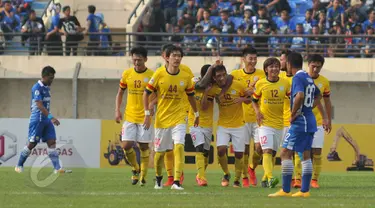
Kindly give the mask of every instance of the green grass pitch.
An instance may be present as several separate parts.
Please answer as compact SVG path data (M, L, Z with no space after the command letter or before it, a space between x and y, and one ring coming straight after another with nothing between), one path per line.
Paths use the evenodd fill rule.
M185 171L184 191L170 190L169 186L161 190L154 190L154 169L149 170L147 185L143 188L138 185L132 186L130 182L130 168L118 169L74 169L72 174L61 175L57 179L50 175L51 169L47 168L42 169L39 173L34 170L27 169L21 174L14 172L13 168L2 168L0 170L0 208L25 207L32 208L87 207L95 207L112 208L124 207L128 208L143 207L153 207L157 208L172 207L230 207L234 208L241 207L354 207L375 207L375 176L374 172L360 173L323 173L320 180L321 189L311 191L312 196L306 199L284 198L267 198L268 194L277 191L279 187L273 189L257 187L246 188L220 187L221 172L208 170L208 187L198 187L195 183L195 171ZM262 173L259 167L257 175L259 179ZM280 176L279 172L274 176Z

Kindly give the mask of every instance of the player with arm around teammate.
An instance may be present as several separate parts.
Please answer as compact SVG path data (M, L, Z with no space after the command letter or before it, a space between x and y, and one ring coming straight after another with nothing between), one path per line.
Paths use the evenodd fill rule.
M320 103L321 98L319 89L317 88L312 79L306 72L302 70L303 59L300 53L292 53L288 55L287 62L287 67L292 69L292 72L294 76L292 81L291 96L291 126L284 140L281 154L282 164L282 172L283 182L282 189L274 194L270 194L269 197L282 197L286 196L299 197L309 197L310 195L309 191L312 174L311 148L314 134L317 130L315 117L312 111L313 108ZM293 195L291 192L291 183L293 171L294 168L292 159L294 150L302 157L302 183L301 190Z
M116 110L115 119L118 124L122 121L122 114L120 108L125 90L127 90L127 99L126 108L124 116L125 120L122 127L122 142L123 148L132 168L132 184L135 185L140 181L141 186L145 185L150 153L149 150L149 145L152 141L151 129L143 129L144 112L143 101L143 93L147 84L153 75L153 71L147 68L145 64L147 60L147 50L142 47L135 47L130 52L134 67L131 68L124 71L121 78L118 91L116 98ZM140 168L136 158L136 153L133 147L136 141L139 145L141 158L141 166Z
M279 148L283 130L283 118L285 97L290 97L290 85L288 81L279 77L280 69L280 61L276 58L267 58L264 63L264 70L267 77L258 81L255 86L255 91L253 95L253 106L255 110L258 126L259 124L258 133L263 155L263 166L265 174L262 180L262 187L268 187L273 188L278 184L279 180L272 174L277 151Z
M47 143L48 149L48 155L52 162L54 169L54 173L69 173L73 171L69 170L64 170L61 166L59 160L59 155L56 149L56 135L54 125L58 126L60 123L50 112L50 101L51 103L50 87L55 77L56 71L51 66L47 66L42 69L42 79L37 82L32 88L31 93L31 111L29 127L28 140L28 145L23 148L17 165L14 170L19 173L23 172L23 168L24 164L31 152L31 151L37 144L41 140Z

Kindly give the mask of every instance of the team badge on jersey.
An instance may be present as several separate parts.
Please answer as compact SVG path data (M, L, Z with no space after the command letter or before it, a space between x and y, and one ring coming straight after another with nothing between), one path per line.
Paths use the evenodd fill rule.
M180 84L180 86L184 86L184 81L181 81Z
M284 91L284 86L280 86L280 91Z
M40 94L39 90L35 90L35 94L34 92L35 96L41 95Z
M267 99L264 99L264 104L268 103L267 102Z
M147 82L150 80L148 78L144 78L144 82L148 83Z
M151 78L151 81L150 79L149 84L152 84L150 85L154 84L154 78Z
M231 94L235 95L236 94L236 90L232 90L231 93Z
M258 76L254 76L253 80L255 81L259 80L259 77Z
M322 88L323 85L320 83L318 85L319 88Z

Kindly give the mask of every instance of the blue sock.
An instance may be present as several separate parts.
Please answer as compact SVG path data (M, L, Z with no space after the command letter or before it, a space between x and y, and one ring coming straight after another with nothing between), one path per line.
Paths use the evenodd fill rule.
M57 170L61 169L61 166L60 165L58 152L53 148L54 149L50 148L48 150L48 154L52 162L54 169Z
M31 152L31 150L29 150L27 146L25 146L20 155L20 156L17 166L23 167L24 164Z
M309 159L301 162L302 166L302 181L301 192L309 192L310 184L312 176L313 168L311 159Z
M282 174L283 182L282 187L284 192L289 193L291 190L291 184L293 171L294 167L293 162L292 160L283 160L282 163Z

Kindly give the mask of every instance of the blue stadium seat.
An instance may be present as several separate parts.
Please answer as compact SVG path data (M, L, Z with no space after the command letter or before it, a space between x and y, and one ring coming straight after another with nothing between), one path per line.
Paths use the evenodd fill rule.
M225 10L223 9L230 11L232 11L232 6L231 2L221 2L218 4L218 8L221 9L222 9Z
M218 26L220 22L221 18L220 16L211 16L210 19L214 25Z
M294 16L291 20L292 23L295 24L301 23L305 20L305 16Z
M312 8L313 4L312 6L312 2L308 1L310 2L306 2L299 4L300 3L296 3L296 13L294 14L299 15L305 15L305 14L307 10Z
M243 18L239 17L230 17L230 20L234 23L235 29L235 30L239 29L237 28L242 25L242 22Z

